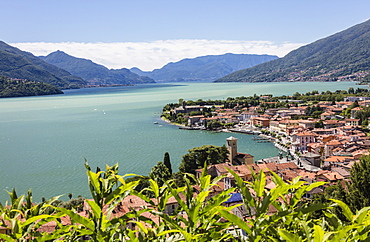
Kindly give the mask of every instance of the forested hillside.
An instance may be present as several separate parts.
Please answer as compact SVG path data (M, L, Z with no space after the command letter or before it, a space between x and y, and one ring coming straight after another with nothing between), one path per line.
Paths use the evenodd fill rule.
M13 97L34 96L45 95L60 94L64 94L61 90L49 84L45 83L26 80L18 79L12 79L5 77L0 77L0 98L7 97Z
M286 81L326 81L349 80L356 80L369 79L370 67L370 20L343 31L322 39L293 51L282 58L233 73L217 80L217 82L263 82Z
M76 88L84 86L86 83L79 77L71 75L70 73L62 69L47 63L36 57L28 52L22 51L5 43L5 42L0 41L0 76L6 76L11 78L26 79L31 81L48 83L57 87L66 89L67 88Z

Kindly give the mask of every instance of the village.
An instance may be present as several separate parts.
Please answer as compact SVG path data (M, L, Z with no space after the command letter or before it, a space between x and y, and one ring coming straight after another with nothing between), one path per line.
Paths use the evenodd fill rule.
M268 108L261 112L261 104L244 108L237 105L232 108L225 108L221 105L215 107L211 117L206 117L202 115L185 115L196 112L200 112L205 108L209 108L209 105L196 105L188 106L184 104L172 110L174 114L182 113L187 120L186 126L180 128L191 129L206 129L208 122L218 122L222 124L234 124L222 126L218 131L242 133L254 135L256 142L272 142L280 151L279 156L255 161L252 154L237 153L237 139L231 136L225 144L229 150L229 163L214 165L208 168L213 175L218 176L228 172L222 167L226 166L236 172L247 180L251 177L251 169L258 173L261 169L267 173L271 171L275 172L286 180L291 180L298 176L307 182L324 181L329 185L350 179L350 170L354 163L364 155L369 155L370 142L369 137L366 133L368 127L363 124L368 124L368 116L364 122L355 115L359 112L363 112L370 105L370 97L364 96L346 96L343 101L323 101L308 105L301 100L280 100L289 103L288 107ZM307 109L313 109L313 105L320 111L317 118L306 117ZM225 178L223 184L226 189L231 186L232 182ZM269 100L270 96L263 96L259 98L271 104ZM323 189L315 189L318 194ZM345 117L343 113L347 113L350 117Z
M234 124L223 126L216 132L229 132L231 136L226 139L226 147L228 151L228 158L224 163L216 164L211 164L206 168L207 174L214 178L223 177L210 190L207 199L214 197L229 189L237 187L235 177L230 171L236 174L245 182L253 182L255 174L263 172L266 177L266 182L264 187L268 192L278 186L273 180L273 173L278 175L283 181L288 182L298 179L306 184L312 184L316 182L323 182L321 186L316 187L302 196L306 199L313 199L315 194L323 193L325 187L350 180L350 169L363 155L369 155L370 141L366 133L367 128L360 124L361 119L356 118L356 113L367 108L370 103L370 98L363 96L347 96L344 101L330 102L321 102L314 104L322 110L318 118L293 118L298 117L304 117L306 108L313 108L308 105L297 105L301 101L292 101L291 107L269 108L262 112L259 105L241 109L237 104L234 108L225 108L220 105L215 108L211 118L203 115L189 115L190 113L199 112L211 106L207 105L186 105L184 101L182 106L176 107L171 110L174 114L181 114L187 122L186 126L179 126L183 129L202 130L206 129L207 122L214 121L226 124L230 123ZM248 135L254 135L256 142L268 141L273 143L280 151L279 156L255 160L253 154L238 153L238 139L233 137L231 133L244 133ZM129 195L118 204L114 212L113 217L119 217L131 211L140 211L144 208L154 206L136 195ZM241 206L235 206L231 212L245 221L252 215L243 203L243 196L238 191L230 193L231 197L222 204L228 208L241 203ZM169 215L188 216L182 211L178 199L186 200L185 194L180 194L178 198L170 197L167 201L163 212ZM193 185L194 198L202 192L202 188L198 185ZM159 218L148 212L142 214L159 224ZM205 169L196 169L196 177L200 179ZM278 211L271 205L268 209L268 214L273 214ZM83 210L87 211L91 208L84 202ZM348 119L342 115L345 111L351 115ZM242 235L246 237L245 231L239 230ZM129 224L134 230L135 224ZM231 233L236 232L230 228Z
M207 192L203 202L211 201L226 192L229 196L226 200L222 202L222 206L233 208L229 211L245 222L253 216L253 211L247 208L237 180L239 176L243 182L253 183L256 178L256 174L263 173L265 181L263 189L268 192L278 187L275 175L288 184L295 180L305 185L319 184L303 193L301 199L313 200L315 195L324 193L325 188L337 184L344 184L351 181L351 168L363 155L369 155L370 141L368 134L368 118L366 112L370 103L370 97L364 96L346 96L343 101L317 101L311 104L298 99L271 101L272 95L258 97L259 101L252 105L242 105L238 103L227 107L218 104L188 105L183 100L182 105L172 106L171 110L163 111L168 113L167 117L180 117L187 124L179 127L183 129L200 130L208 129L212 132L227 132L231 135L226 139L227 159L220 163L210 164L204 168L195 170L195 177L199 180L204 179L204 170L211 177L218 180ZM109 221L125 218L128 214L137 213L141 214L142 218L149 219L153 224L145 222L143 226L150 228L160 224L163 217L155 215L159 206L163 206L163 216L173 216L182 219L188 216L183 207L187 194L182 192L177 196L169 195L164 204L156 198L149 196L139 195L142 191L137 193L127 194L109 207L102 203L102 211ZM253 154L238 152L238 138L232 137L233 133L241 133L254 136L253 141L258 142L272 142L280 151L278 157L268 157L255 161ZM41 224L37 229L37 233L54 233L58 226L73 226L74 222L70 216L77 216L81 219L94 217L92 206L94 199L82 199L80 204L74 207L76 215L71 214L61 217L60 222L52 221ZM198 195L204 193L204 188L200 183L191 185L191 197L196 200ZM11 234L14 229L8 220L5 220L0 229L1 234ZM249 237L245 231L231 226L225 229L232 233L236 233L245 238ZM137 223L127 218L126 229L135 231L139 228ZM270 205L267 210L267 215L278 213L277 207ZM316 117L307 116L308 109L314 110ZM92 237L87 234L79 239L88 240ZM20 216L16 220L24 221L24 217ZM198 115L206 110L208 115ZM116 168L108 167L114 173ZM252 196L256 196L255 191L251 191ZM210 127L210 123L217 124Z

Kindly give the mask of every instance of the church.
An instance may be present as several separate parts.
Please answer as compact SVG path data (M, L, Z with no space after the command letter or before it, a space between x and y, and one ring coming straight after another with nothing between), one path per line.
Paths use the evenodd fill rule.
M254 164L254 156L250 155L251 154L241 153L237 152L237 138L230 136L230 137L226 139L226 146L229 152L229 156L228 158L231 163L235 165L248 164Z

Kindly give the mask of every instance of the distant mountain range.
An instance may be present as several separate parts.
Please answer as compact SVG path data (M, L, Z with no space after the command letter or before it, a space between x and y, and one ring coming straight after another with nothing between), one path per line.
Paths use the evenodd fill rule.
M370 80L370 20L354 26L343 31L317 41L292 51L284 57L246 69L235 72L217 80L216 82L262 82L285 81L326 81L349 80Z
M77 58L67 54L62 51L57 51L45 56L40 56L39 58L50 64L54 65L66 70L74 75L81 77L90 85L109 85L120 84L124 85L131 84L150 83L154 83L155 81L148 77L144 76L140 76L132 72L128 69L124 68L120 69L109 69L102 65L97 64L89 60L81 58Z
M169 63L162 67L162 68L147 72L141 70L137 68L131 68L130 70L138 75L147 76L153 79L157 82L169 82L174 81L178 82L189 81L213 81L233 72L267 62L278 58L277 56L271 55L234 54L229 53L222 55L211 55L188 59L184 59L174 63Z
M30 81L42 82L46 83L51 84L59 88L72 88L84 86L86 84L84 80L80 77L71 75L70 73L60 68L45 62L28 52L22 51L17 48L11 46L0 40L0 76L10 77L8 78L26 79Z
M186 59L173 63L169 63L161 68L148 72L142 71L138 68L126 69L110 69L86 59L73 57L61 51L57 51L45 56L37 57L28 52L22 51L5 43L0 40L0 75L14 79L22 79L22 82L4 82L4 85L22 86L23 90L25 81L48 83L61 89L84 87L88 85L119 85L161 82L202 81L231 82L266 82L289 81L327 81L350 80L370 82L370 20L292 51L283 58L269 55L228 54L203 56L191 59Z

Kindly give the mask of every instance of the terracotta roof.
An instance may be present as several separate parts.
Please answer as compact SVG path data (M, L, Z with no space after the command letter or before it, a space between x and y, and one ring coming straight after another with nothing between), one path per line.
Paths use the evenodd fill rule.
M327 146L337 146L342 145L341 142L340 142L336 140L332 140L326 143Z
M277 165L274 163L268 163L264 164L260 164L256 165L260 168L259 169L264 171L265 172L273 171L273 172L277 171Z
M325 112L320 115L322 116L327 116L332 115L335 113L331 112Z
M350 172L345 169L341 167L335 167L330 169L334 172L337 172L338 173L344 177L348 177L350 176Z
M311 143L306 146L308 146L314 149L321 147L322 147L325 145L321 143Z
M329 172L321 175L327 179L327 180L332 181L340 180L344 179L344 177L338 173L336 172Z
M290 169L279 172L283 175L283 179L286 180L292 180L298 176L298 174L292 170L288 170Z
M326 124L336 124L340 122L337 120L324 120L323 123Z
M302 177L302 178L306 178L313 179L316 177L316 174L312 172L309 172L301 169L297 169L299 170L296 170L298 175Z
M350 157L342 156L331 156L329 157L323 161L327 162L344 162Z
M241 166L237 166L236 169L237 173L239 174L243 174L244 176L248 176L252 174L251 167L247 165L239 165Z
M277 168L280 172L280 170L291 169L298 169L298 166L293 162L289 162L287 163L283 163L277 164Z
M351 154L354 156L361 155L369 155L370 154L368 150L364 149L362 149L360 150L355 151Z
M300 123L306 123L310 124L315 123L315 121L309 120L300 120Z
M278 123L285 124L283 123L292 124L298 124L299 122L299 120L295 120L285 119L286 120L282 120Z
M150 204L149 204L142 199L136 196L132 195L128 195L128 196L124 198L121 202L121 204L125 207L130 208L134 208L135 210L144 206L150 206Z
M276 184L275 183L271 181L272 182L268 182L265 186L266 189L270 190L276 187Z
M215 167L221 174L225 174L228 173L227 169L225 168L228 168L234 171L235 171L235 166L230 163L223 163L219 164L215 164L211 166Z
M243 153L242 153L238 153L237 156L238 158L242 158L255 157L249 154Z

